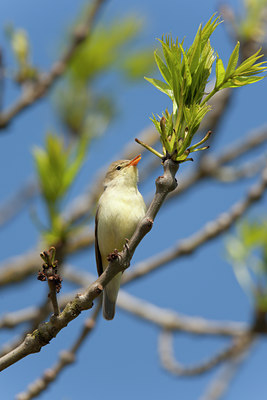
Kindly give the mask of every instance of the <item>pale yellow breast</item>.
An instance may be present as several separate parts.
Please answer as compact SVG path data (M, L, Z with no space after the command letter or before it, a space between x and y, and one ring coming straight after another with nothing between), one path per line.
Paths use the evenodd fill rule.
M113 188L107 188L102 195L99 201L98 224L98 242L103 264L106 264L106 256L116 249L121 251L125 243L125 238L130 239L133 234L140 219L144 217L145 213L145 205L141 195L137 189L133 188L123 191L123 193Z

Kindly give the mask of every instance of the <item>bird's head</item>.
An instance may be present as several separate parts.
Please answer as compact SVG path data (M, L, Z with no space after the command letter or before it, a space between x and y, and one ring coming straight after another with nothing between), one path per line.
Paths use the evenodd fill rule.
M138 179L138 174L137 165L141 158L141 154L130 160L119 160L114 162L110 165L105 177L104 184L105 187L112 186L136 187Z

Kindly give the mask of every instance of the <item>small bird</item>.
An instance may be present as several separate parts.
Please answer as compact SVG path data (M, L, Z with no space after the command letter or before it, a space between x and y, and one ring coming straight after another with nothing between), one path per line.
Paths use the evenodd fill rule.
M104 191L99 200L96 214L95 225L95 249L97 268L99 276L106 269L109 263L108 256L116 250L122 251L127 239L131 238L139 222L144 216L146 212L146 207L142 196L137 188L138 176L137 165L141 158L141 154L130 160L119 160L112 163L107 171L104 182ZM105 319L110 320L114 318L115 312L115 306L122 275L121 271L110 281L104 289L103 298L103 315Z

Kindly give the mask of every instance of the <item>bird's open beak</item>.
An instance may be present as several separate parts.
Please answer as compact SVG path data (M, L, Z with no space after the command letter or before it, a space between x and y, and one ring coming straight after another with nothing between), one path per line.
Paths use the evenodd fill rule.
M139 154L139 155L132 159L127 166L136 166L141 159L141 154Z

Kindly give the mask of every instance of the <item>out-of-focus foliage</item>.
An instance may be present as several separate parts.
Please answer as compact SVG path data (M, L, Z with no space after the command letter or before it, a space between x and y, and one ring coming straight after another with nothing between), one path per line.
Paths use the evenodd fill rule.
M105 131L107 125L116 112L115 90L112 95L109 90L103 89L100 95L95 86L96 80L101 83L101 78L109 72L120 72L121 79L121 71L127 79L131 81L141 79L147 71L151 71L154 65L153 58L153 53L151 48L143 48L136 50L134 43L138 36L141 32L143 24L138 16L128 16L119 21L115 20L104 25L100 23L90 37L81 44L70 63L67 73L66 78L62 83L57 92L56 99L59 112L63 124L67 127L68 131L76 136L87 131L89 126L92 137L99 135ZM104 80L108 82L106 75Z
M135 77L137 73L134 67L138 58L140 63L145 51L150 54L150 64L149 69L151 69L153 62L153 55L150 48L144 49L135 52L133 57L131 44L141 31L143 24L138 16L127 16L119 22L115 20L108 24L99 24L93 33L79 48L69 67L69 75L71 79L85 83L101 73L112 67L123 70L125 60L132 60L132 70ZM141 70L139 69L140 73L139 77L141 78L147 70L147 63L145 63L145 69Z
M6 27L6 34L10 41L11 47L17 64L16 81L21 83L27 80L35 79L37 76L37 70L32 66L30 54L30 45L27 33L24 29L19 28L15 29L11 24Z
M71 146L66 147L64 143L63 138L49 132L46 137L46 144L45 149L37 147L34 150L34 155L40 188L48 211L50 223L50 227L44 234L48 242L53 241L63 240L67 229L60 215L62 202L80 169L87 153L89 138L85 135L80 138L80 140Z
M163 117L158 119L153 115L153 121L159 133L163 148L163 155L147 146L144 146L161 158L169 157L178 162L188 161L188 155L192 152L207 149L199 147L208 139L208 134L198 143L190 147L193 138L202 120L211 107L206 103L218 91L228 87L238 87L253 83L264 78L257 75L267 71L266 62L256 63L262 56L257 52L237 66L239 55L239 41L231 54L226 70L217 53L216 70L216 79L215 86L205 98L205 91L211 72L212 66L216 58L214 50L211 46L209 38L220 23L220 18L212 16L205 26L200 25L192 45L188 49L184 49L184 40L180 43L167 36L160 41L162 46L164 61L155 51L155 61L164 80L145 78L151 83L170 98L173 104L172 114L167 111L163 112Z
M267 4L267 0L244 0L244 12L242 16L237 20L235 27L238 36L244 40L250 40L257 41L262 43L266 38L266 20Z
M236 236L233 235L229 237L226 244L227 254L230 261L233 266L236 276L240 284L246 291L249 295L253 297L257 307L263 311L267 312L267 220L266 218L261 221L244 221L238 228L238 232Z

